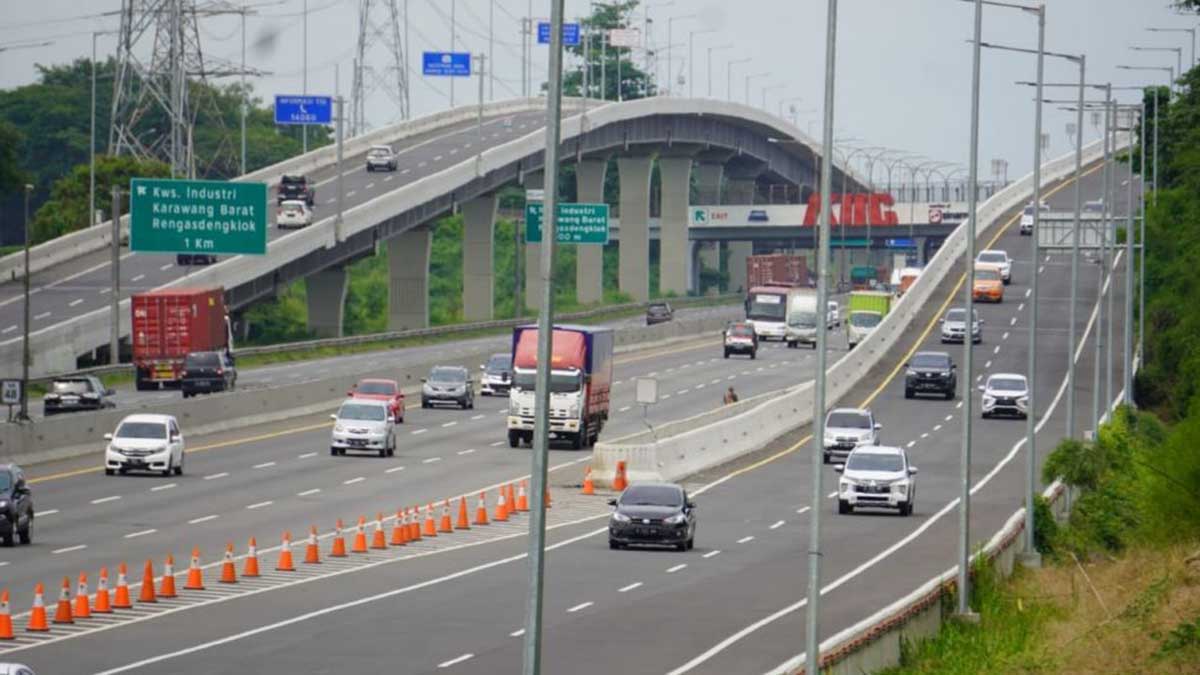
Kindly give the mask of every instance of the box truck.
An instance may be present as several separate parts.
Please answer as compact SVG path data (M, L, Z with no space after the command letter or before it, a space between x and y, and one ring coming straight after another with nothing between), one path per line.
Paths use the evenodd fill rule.
M222 351L232 354L232 333L224 301L224 290L219 287L190 289L165 289L133 294L131 298L132 317L130 337L138 391L179 386L182 379L184 360L191 352Z

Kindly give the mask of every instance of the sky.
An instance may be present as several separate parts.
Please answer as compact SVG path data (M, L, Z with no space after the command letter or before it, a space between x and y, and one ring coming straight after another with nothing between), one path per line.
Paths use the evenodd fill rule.
M839 0L834 134L848 145L880 146L966 167L969 157L972 3L959 0ZM750 59L733 65L733 99L745 101L745 77L751 74L750 104L761 107L765 91L768 112L790 116L794 106L799 127L820 136L824 73L826 0L649 0L647 25L644 0L632 23L649 28L645 41L658 57L653 69L666 81L669 51L676 94L709 95L708 48L712 46L712 97L725 99L728 62ZM266 74L249 78L259 98L303 92L305 10L307 6L308 93L332 94L340 73L340 91L348 96L361 0L244 0L256 12L246 17L247 65ZM1128 85L1167 81L1167 73L1122 71L1116 65L1174 66L1175 53L1132 51L1130 46L1181 47L1185 70L1193 54L1188 33L1152 33L1147 27L1196 28L1200 17L1178 14L1166 0L1047 0L1046 50L1088 56L1088 81ZM408 47L412 114L421 116L450 106L448 80L420 76L421 51L451 49L451 6L455 10L455 50L488 53L489 16L494 16L494 98L510 98L521 94L521 16L548 17L549 0L394 0L399 8L408 5ZM37 64L52 64L90 55L93 31L115 30L120 0L7 0L0 21L0 89L34 82ZM1007 160L1010 180L1025 174L1032 167L1034 111L1032 89L1014 83L1036 78L1035 56L985 49L981 69L980 180L992 178L992 159ZM1036 20L1032 14L993 6L984 8L983 41L1036 49ZM242 27L237 16L201 18L201 41L207 58L240 62ZM1065 127L1075 115L1049 104L1044 111L1044 132L1049 135L1049 158L1074 149ZM387 95L379 91L368 98L367 123L377 126L399 120L399 108ZM1048 58L1045 70L1047 82L1077 82L1078 68L1068 61ZM547 75L547 46L533 45L532 69L537 90ZM476 102L479 87L473 79L455 83L455 104ZM589 3L585 0L565 0L568 19L585 15ZM388 65L386 53L376 48L365 61L380 72ZM101 35L97 42L100 57L114 52L114 36ZM1100 136L1090 119L1085 120L1085 141ZM1047 96L1075 97L1069 89L1049 90ZM4 48L44 41L53 44L20 49ZM1137 92L1121 92L1120 100L1136 102ZM223 0L236 7L243 0Z

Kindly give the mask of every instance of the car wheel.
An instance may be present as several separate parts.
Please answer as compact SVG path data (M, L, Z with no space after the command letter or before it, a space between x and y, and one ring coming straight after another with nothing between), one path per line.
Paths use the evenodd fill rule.
M2 535L2 542L4 547L12 547L14 543L14 539L12 531L10 531Z
M473 396L469 401L468 409L474 410L474 401Z
M724 359L728 359L730 355L729 351L725 349L724 354Z
M824 464L829 464L831 461L831 457L830 453L826 452L823 455L823 460Z
M750 352L750 357L752 360L756 360L757 349Z
M430 403L426 400L423 399L421 404L423 409L426 409L430 408Z
M907 399L911 399L914 397L914 393L912 389L905 388L905 398Z
M162 471L162 476L167 477L171 476L173 471L173 460L169 458L167 467Z
M690 538L689 538L687 542L687 549L690 550L694 549L694 536Z
M609 538L609 548L612 550L618 550L621 548L621 544L615 540Z
M945 396L946 400L954 400L956 394L954 388L952 388L945 392Z
M177 476L182 476L184 469L184 457L181 452L179 465L174 467L174 474Z
M26 527L18 531L18 536L22 545L30 545L33 540L33 520L31 517L27 522Z
M337 448L332 447L331 446L330 451L331 456L336 456L339 454Z
M845 500L838 500L838 514L843 515L849 514L853 512L853 507Z
M682 552L688 551L688 542L682 542L676 545L676 550Z
M508 443L510 448L517 448L520 443L520 438L517 431L508 431Z
M108 476L112 476L115 474L115 470L106 468L105 471L105 475Z
M386 448L381 448L378 452L380 458L384 458L387 457L387 448L385 447Z

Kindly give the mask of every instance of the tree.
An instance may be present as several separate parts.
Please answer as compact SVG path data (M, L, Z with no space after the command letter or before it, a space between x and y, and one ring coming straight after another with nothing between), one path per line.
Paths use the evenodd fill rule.
M89 226L89 165L80 164L64 177L54 183L50 192L50 198L39 207L34 215L31 229L33 243L39 243L85 227ZM127 189L130 179L136 177L166 177L170 175L169 167L164 163L151 160L145 161L126 156L114 157L105 155L96 157L96 208L111 215L111 185L121 185ZM128 211L127 201L123 213Z
M0 120L0 194L18 191L24 182L24 176L19 166L18 154L17 150L23 139L18 129L10 123Z
M651 76L633 64L631 58L632 50L627 47L604 46L606 41L602 36L610 29L627 27L629 16L638 5L640 0L617 0L607 3L594 3L592 15L580 22L584 35L580 45L567 47L568 52L578 59L579 64L564 72L564 94L568 96L583 96L583 67L585 52L583 41L587 42L587 61L589 73L587 93L589 97L610 100L632 100L656 95L656 85Z

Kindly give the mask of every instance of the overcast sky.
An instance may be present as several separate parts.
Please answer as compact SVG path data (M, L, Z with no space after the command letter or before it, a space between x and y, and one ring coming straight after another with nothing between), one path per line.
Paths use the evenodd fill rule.
M840 0L835 134L966 166L970 104L972 4L958 0ZM800 126L819 135L824 62L825 0L651 0L651 47L657 48L659 78L666 79L668 18L675 16L671 53L676 78L693 73L696 96L708 95L707 47L731 46L713 52L713 97L726 98L726 64L732 59L752 59L734 67L733 98L744 100L745 75L766 74L751 81L751 104L761 106L763 86L770 86L766 109L777 114L781 100L802 97L785 105L796 105ZM1175 54L1130 51L1130 45L1182 46L1185 69L1192 55L1187 33L1150 33L1145 27L1196 27L1198 17L1177 15L1166 0L1047 0L1047 50L1087 54L1089 81L1141 84L1151 77L1165 84L1167 74L1123 72L1116 64L1175 65ZM116 16L97 16L120 8L120 0L7 0L0 24L0 87L9 88L34 81L36 64L61 62L90 54L91 31L116 29ZM1007 159L1011 179L1029 170L1032 158L1033 118L1032 90L1013 83L1036 76L1033 55L984 51L980 162L981 179L990 178L992 158ZM247 18L248 64L270 74L251 80L259 97L302 91L304 0L245 0L258 13ZM495 10L496 99L521 93L519 21L532 7L535 18L548 15L548 0L456 0L457 50L487 52L489 11ZM308 92L333 93L336 67L340 65L342 92L348 95L360 0L308 0ZM421 51L450 49L450 0L409 0L413 114L426 114L449 106L448 82L419 76ZM984 17L984 41L1036 48L1036 21L1031 14L987 6ZM236 16L202 19L201 38L206 55L235 62L240 59L241 32ZM1071 151L1066 125L1074 116L1049 105L1044 118L1052 157ZM398 119L398 110L385 94L370 97L367 121L378 126ZM1065 61L1047 58L1046 81L1077 81L1077 67ZM474 80L456 83L456 104L474 102L478 92ZM534 82L546 79L546 46L534 46ZM568 18L583 15L587 0L566 0ZM53 45L6 51L2 47L52 39ZM376 49L367 62L380 69L386 66L386 54ZM709 30L694 36L694 65L687 64L689 31ZM114 52L114 38L99 37L100 56ZM1088 119L1085 140L1098 136ZM1136 101L1137 93L1122 92L1123 100Z

